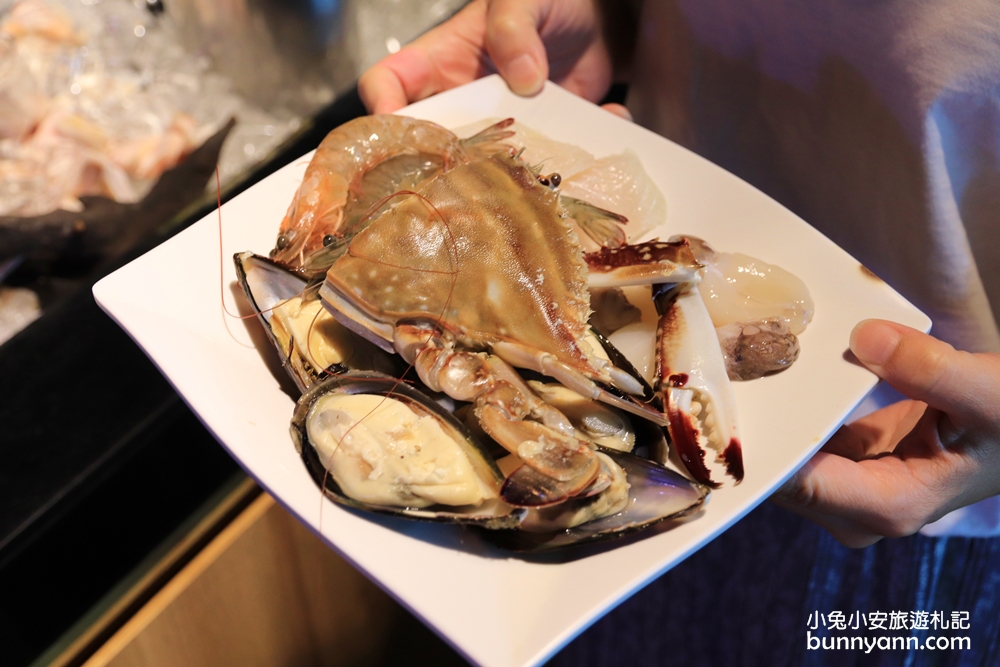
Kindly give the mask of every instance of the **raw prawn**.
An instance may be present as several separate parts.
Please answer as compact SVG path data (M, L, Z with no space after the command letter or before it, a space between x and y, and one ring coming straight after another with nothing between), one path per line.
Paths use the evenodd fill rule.
M377 115L358 118L335 129L320 144L281 225L272 258L288 266L312 273L327 269L347 241L378 214L368 210L381 199L398 191L413 189L438 174L477 157L485 157L501 149L501 141L513 134L505 129L513 123L512 119L503 120L466 139L460 139L452 132L432 122L394 115Z

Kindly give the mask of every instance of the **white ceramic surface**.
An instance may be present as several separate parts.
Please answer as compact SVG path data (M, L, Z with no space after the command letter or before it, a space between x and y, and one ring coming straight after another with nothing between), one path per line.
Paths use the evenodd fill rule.
M512 116L551 137L585 147L599 157L629 148L636 152L668 201L667 223L657 234L692 233L707 239L720 250L741 251L787 268L805 280L816 302L816 317L801 339L801 357L789 371L736 387L747 476L741 485L713 493L702 515L693 521L614 548L593 549L566 562L519 558L485 544L477 534L457 528L351 513L323 499L292 446L287 429L294 402L279 386L271 356L255 319L239 320L222 312L246 312L230 259L235 252L250 249L266 254L307 163L304 157L222 206L221 261L219 224L215 212L100 282L93 289L98 302L148 354L220 442L260 484L333 547L425 621L469 659L485 667L521 667L540 663L609 609L709 541L764 499L820 446L876 384L874 376L844 358L850 329L861 319L881 316L927 331L930 320L803 221L749 185L681 147L607 113L551 84L535 99L515 98L495 76L410 106L403 113L456 127L489 117Z

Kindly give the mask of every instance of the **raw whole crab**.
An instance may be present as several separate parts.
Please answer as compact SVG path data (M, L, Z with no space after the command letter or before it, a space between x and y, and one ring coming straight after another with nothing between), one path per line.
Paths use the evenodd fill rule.
M499 154L455 168L387 211L353 239L347 251L330 269L319 294L328 308L342 323L386 349L398 351L430 388L474 404L483 429L526 464L509 474L500 495L509 503L521 506L544 506L600 490L601 466L591 447L577 439L567 419L536 396L510 367L527 369L553 378L585 397L601 400L666 426L664 416L634 396L645 393L640 381L608 360L588 338L589 296L587 282L659 282L696 280L699 267L686 243L650 243L635 247L609 248L592 256L588 269L556 194L510 155Z

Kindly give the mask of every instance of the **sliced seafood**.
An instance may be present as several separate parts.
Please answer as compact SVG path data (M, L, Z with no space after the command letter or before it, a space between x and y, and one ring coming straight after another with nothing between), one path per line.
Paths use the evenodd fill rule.
M655 369L655 360L654 356L657 318L644 318L642 320L625 325L610 335L607 339L628 358L634 365L640 375L648 382L654 381Z
M503 477L488 453L450 413L415 389L394 378L368 373L350 373L325 380L303 395L297 405L291 428L292 438L316 483L336 502L356 508L422 519L480 524L492 528L517 526L522 514L498 498Z
M561 175L561 191L565 198L583 201L595 206L615 212L628 219L627 231L630 238L638 238L648 230L664 221L667 207L665 199L645 170L638 156L630 150L598 159L579 147L552 139L515 120L510 128L515 134L506 142L522 151L522 158L525 163L533 165L547 173L555 172ZM480 130L492 120L459 130L460 134ZM579 224L570 203L570 215ZM619 243L625 243L625 238L621 235Z
M629 220L628 230L630 238L638 238L666 220L666 200L646 173L637 155L633 151L627 150L622 153L598 159L589 167L575 174L563 174L562 195L580 199L621 214Z
M785 322L793 335L801 334L813 317L815 308L808 289L800 278L780 267L741 253L718 252L702 239L688 235L671 237L671 241L687 239L698 261L705 266L699 288L715 327L721 327L733 324L776 320Z
M596 160L594 156L580 147L555 140L515 120L510 128L515 134L506 142L522 151L522 158L525 163L539 166L546 171L559 173L566 179L592 166ZM464 132L480 130L494 120L468 128Z

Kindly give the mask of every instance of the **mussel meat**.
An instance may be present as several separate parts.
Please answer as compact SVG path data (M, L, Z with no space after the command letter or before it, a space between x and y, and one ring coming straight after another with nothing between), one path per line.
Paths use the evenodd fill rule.
M492 528L516 527L524 513L504 503L498 495L503 476L482 446L454 416L429 398L398 379L374 373L352 372L322 381L304 394L298 403L291 425L292 438L314 479L331 499L341 504L361 509L424 519L477 524Z
M318 297L318 287L310 287L305 277L267 258L248 251L234 255L238 280L250 304L279 355L284 367L300 390L304 392L325 377L351 370L374 370L391 374L399 370L399 362L394 356L386 354L366 340L353 334L326 311Z

